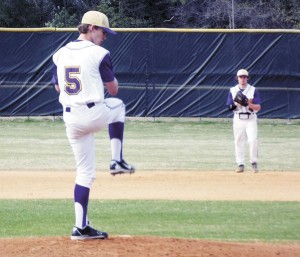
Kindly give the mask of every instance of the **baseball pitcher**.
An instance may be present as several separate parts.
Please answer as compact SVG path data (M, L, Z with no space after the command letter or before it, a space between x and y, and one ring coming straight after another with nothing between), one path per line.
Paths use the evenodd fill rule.
M85 13L78 28L80 34L77 40L69 43L57 51L53 56L54 67L53 78L56 90L59 92L59 100L63 107L63 117L65 124L67 137L72 148L75 158L77 170L74 193L75 211L75 225L72 232L71 239L104 239L108 238L108 234L92 228L88 220L88 206L90 189L96 176L94 144L94 133L108 126L111 146L111 154L110 173L113 175L124 173L135 173L135 168L125 162L122 155L123 137L125 117L125 108L124 104L120 99L114 98L110 98L104 99L104 86L112 97L118 93L118 82L114 74L109 51L100 46L107 36L107 34L117 34L109 28L109 21L105 14L95 11L90 11Z
M257 117L256 113L261 110L261 102L259 93L257 89L249 84L248 83L249 74L247 70L242 69L237 72L238 85L230 88L227 100L228 109L234 113L233 122L233 127L235 148L235 152L236 162L238 166L236 171L239 173L244 172L245 167L244 152L246 140L248 140L249 146L250 161L254 172L258 172L258 167L257 163L258 159L258 149L257 126Z

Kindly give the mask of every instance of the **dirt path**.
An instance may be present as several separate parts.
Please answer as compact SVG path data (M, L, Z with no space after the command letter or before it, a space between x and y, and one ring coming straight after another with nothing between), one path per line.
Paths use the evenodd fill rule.
M231 172L219 172L171 171L167 172L149 171L144 171L131 175L123 175L114 177L104 172L98 174L91 191L91 199L155 199L188 200L250 200L283 201L300 201L300 172L267 172L254 174L250 172L242 174L238 174ZM73 192L75 172L40 172L36 171L32 172L26 171L10 172L0 171L0 199L40 199L51 198L55 199L68 198L73 198Z
M275 201L300 201L300 172L266 172L255 174L248 172L241 174L230 172L195 172L171 171L167 172L149 171L143 171L129 176L125 175L112 177L107 173L99 173L91 191L91 199L154 199L187 200L252 200ZM0 239L0 256L11 257L17 257L26 256L30 257L75 256L94 256L135 257L180 256L219 257L224 256L233 257L237 256L254 257L300 257L300 244L229 243L223 242L212 242L201 240L178 239L151 237L127 237L113 236L108 240L102 241L76 242L72 241L67 237ZM75 172L4 171L0 171L0 199L48 199L73 198L73 192Z

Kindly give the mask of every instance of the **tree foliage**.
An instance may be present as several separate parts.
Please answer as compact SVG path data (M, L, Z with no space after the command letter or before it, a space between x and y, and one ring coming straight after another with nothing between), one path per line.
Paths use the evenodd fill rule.
M51 13L53 8L53 4L49 1L45 0L34 0L30 1L24 0L2 0L0 6L0 26L5 27L39 27L46 22L51 18Z
M78 20L75 14L70 14L66 8L64 6L59 12L55 13L53 19L45 24L48 27L67 28L71 28L77 25L78 21Z
M155 0L56 0L2 0L0 3L0 27L42 27L46 26L63 27L76 27L80 22L82 15L89 10L98 10L104 12L109 18L111 27L162 27L185 28L275 28L300 29L300 0Z

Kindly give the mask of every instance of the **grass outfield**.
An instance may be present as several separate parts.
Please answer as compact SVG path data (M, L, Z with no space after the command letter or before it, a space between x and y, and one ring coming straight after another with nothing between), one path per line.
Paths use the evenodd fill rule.
M91 200L90 205L89 217L93 222L94 226L108 232L112 235L149 235L167 237L194 238L216 240L239 241L267 241L271 242L300 241L300 221L299 216L300 202L250 202L228 201L144 201L132 200L128 201L112 200ZM56 236L69 236L71 232L71 227L74 217L72 200L27 200L21 201L1 200L1 220L0 233L1 237Z
M186 122L174 121L170 122L128 121L125 128L124 151L125 159L130 163L135 164L138 170L202 170L223 171L235 169L233 136L231 122L208 121L196 122ZM1 144L0 153L0 170L44 170L74 170L75 168L72 152L66 137L63 121L39 120L16 120L12 121L0 120L0 140ZM300 124L262 123L259 127L259 166L261 170L274 171L299 171L300 163L300 146L299 142ZM97 170L102 171L107 171L110 159L110 148L107 130L96 134L96 154ZM248 153L246 147L246 162L249 162Z
M300 202L294 202L185 201L126 201L108 200L102 201L92 200L89 205L90 209L89 216L95 226L114 234L147 235L239 241L300 241L300 220L299 216ZM209 170L214 171L235 169L232 128L229 122L206 121L198 122L155 122L129 121L126 125L124 148L124 154L127 161L136 165L138 170ZM74 161L65 133L63 121L45 120L16 120L12 121L0 120L0 170L75 170ZM0 200L0 237L59 235L69 235L74 219L73 200ZM260 169L268 171L299 171L300 163L300 146L299 142L300 124L262 123L259 127L259 135ZM97 167L99 171L107 171L110 158L110 149L107 131L96 134Z

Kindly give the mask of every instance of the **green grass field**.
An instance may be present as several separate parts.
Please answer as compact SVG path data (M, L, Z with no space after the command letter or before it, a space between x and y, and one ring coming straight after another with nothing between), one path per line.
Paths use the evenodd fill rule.
M224 201L155 201L149 200L145 201L133 200L128 201L112 200L92 200L89 205L89 218L93 221L93 225L106 231L113 235L147 235L167 237L194 238L234 241L270 241L274 242L295 241L300 241L300 221L299 216L300 202L254 202ZM74 214L72 200L1 200L1 220L0 233L1 237L52 236L65 236L70 234Z
M126 123L124 146L124 156L127 161L136 165L139 170L210 170L214 171L223 170L234 170L235 168L232 126L230 122L214 122L210 121L194 122L180 122L175 120L171 122L130 121ZM45 120L41 121L31 120L22 120L10 121L0 120L0 138L1 142L0 157L0 170L21 170L25 169L34 170L75 170L73 155L65 134L65 129L62 121ZM300 124L262 123L259 127L259 164L261 170L274 171L300 171L300 165ZM98 171L107 170L110 159L110 148L107 130L96 134L96 157ZM248 160L248 153L245 158Z
M249 202L227 201L145 201L91 200L89 216L95 226L114 234L151 235L190 238L199 238L234 241L300 241L300 202ZM235 169L231 123L212 121L190 122L173 121L169 122L129 121L126 126L124 148L126 160L135 164L139 170L192 170L231 171ZM70 147L66 138L63 121L16 120L12 121L0 120L0 172L4 170L75 170L74 162ZM74 218L73 200L9 200L1 199L0 204L0 237L69 235ZM300 171L300 146L299 141L300 123L291 124L264 122L259 125L260 169L268 171ZM110 157L109 141L106 130L97 134L96 139L97 165L99 172L107 170Z

